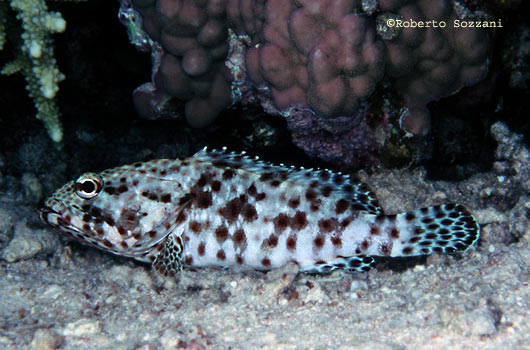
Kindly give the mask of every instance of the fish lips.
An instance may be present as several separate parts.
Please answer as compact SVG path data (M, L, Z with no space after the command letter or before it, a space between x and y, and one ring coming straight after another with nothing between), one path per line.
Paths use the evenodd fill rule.
M40 218L46 223L59 232L68 236L71 236L76 239L78 235L82 235L84 233L64 219L62 215L49 207L45 207L40 210Z

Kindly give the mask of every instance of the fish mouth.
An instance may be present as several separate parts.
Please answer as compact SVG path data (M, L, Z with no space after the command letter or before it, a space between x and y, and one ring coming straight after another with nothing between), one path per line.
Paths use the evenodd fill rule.
M50 221L49 216L51 214L56 216L60 216L57 212L52 209L48 207L45 207L40 209L40 218L46 223L53 226Z
M40 218L46 223L56 230L63 234L76 236L77 235L82 235L83 233L81 230L72 225L64 219L62 215L49 207L45 207L40 210Z

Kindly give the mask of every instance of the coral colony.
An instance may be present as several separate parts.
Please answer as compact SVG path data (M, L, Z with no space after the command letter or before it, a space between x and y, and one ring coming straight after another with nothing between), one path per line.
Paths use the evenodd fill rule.
M210 124L223 109L237 101L260 101L267 112L285 115L295 143L309 153L327 160L340 160L342 166L356 166L375 146L373 132L365 123L366 102L378 85L390 81L406 99L407 112L401 118L401 127L415 135L425 135L430 129L430 116L426 106L428 102L454 93L464 86L474 84L486 75L488 63L488 36L485 28L457 28L452 23L467 23L448 0L381 0L377 1L343 0L201 0L121 0L120 18L127 26L131 41L142 50L151 50L153 59L152 82L143 85L134 92L134 101L139 115L149 119L159 118L167 112L166 107L170 100L183 102L185 116L190 125L200 127ZM434 27L433 22L447 24L444 28ZM406 25L414 22L422 25Z

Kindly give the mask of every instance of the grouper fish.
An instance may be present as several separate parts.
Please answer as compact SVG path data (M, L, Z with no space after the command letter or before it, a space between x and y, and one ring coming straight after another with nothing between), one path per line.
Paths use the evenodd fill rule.
M326 273L339 269L354 272L369 271L374 265L374 256L402 257L444 253L463 253L479 239L480 231L477 221L462 204L445 204L389 215L385 214L374 194L366 184L356 182L348 175L327 170L316 170L275 165L238 153L204 148L191 157L179 159L162 159L135 163L96 173L86 173L56 191L46 202L40 213L42 220L67 237L112 253L151 263L157 271L165 275L174 275L183 268L215 266L228 267L240 266L260 270L269 270L293 262L299 265L301 272Z

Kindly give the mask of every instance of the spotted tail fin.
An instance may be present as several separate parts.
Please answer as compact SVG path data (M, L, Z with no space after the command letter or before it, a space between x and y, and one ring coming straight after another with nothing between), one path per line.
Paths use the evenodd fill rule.
M480 228L474 216L463 206L459 204L446 204L412 211L400 214L396 216L396 223L403 228L400 230L402 233L393 246L391 256L406 256L427 255L435 252L446 253L455 253L464 252L478 240L480 235Z

